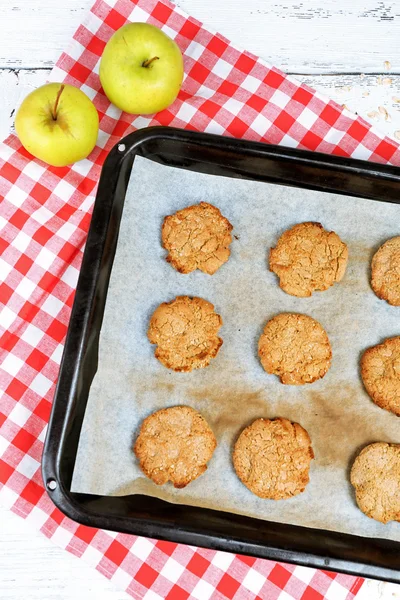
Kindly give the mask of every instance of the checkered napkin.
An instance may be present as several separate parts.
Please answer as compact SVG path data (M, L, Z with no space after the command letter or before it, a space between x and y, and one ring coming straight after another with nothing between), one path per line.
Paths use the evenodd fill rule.
M155 0L98 0L83 23L79 27L67 52L63 53L50 77L52 81L64 81L79 87L94 101L100 115L100 132L97 146L88 159L66 168L53 168L31 158L13 134L0 147L0 378L0 500L8 507L31 522L58 545L83 558L134 597L149 600L218 599L341 600L353 598L362 584L362 579L327 572L93 529L81 526L64 517L53 505L44 490L40 472L40 460L72 304L101 166L108 152L121 137L134 129L159 124L191 129L400 165L399 147L368 124L308 87L297 82L249 53L238 49L222 36L212 32L168 2ZM135 117L122 113L110 104L101 89L98 76L99 60L105 45L112 33L128 21L147 21L161 28L178 43L184 55L186 77L181 91L173 106L153 117Z

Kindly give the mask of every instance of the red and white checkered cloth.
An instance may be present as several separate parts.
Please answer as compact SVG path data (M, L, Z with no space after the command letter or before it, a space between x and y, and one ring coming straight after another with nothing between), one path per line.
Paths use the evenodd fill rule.
M44 490L40 472L40 460L80 265L101 166L108 152L121 137L136 128L159 124L210 132L400 165L400 147L368 124L308 87L297 82L249 53L239 50L221 35L212 33L166 0L97 0L86 19L78 29L67 52L63 53L51 75L51 81L64 81L79 87L94 101L100 116L99 142L89 158L67 168L53 168L31 158L13 134L0 147L0 366L0 501L31 522L58 545L83 558L134 597L149 600L218 599L341 600L353 598L363 582L359 578L191 547L91 529L77 524L66 518L54 507ZM109 103L101 89L98 74L99 60L106 43L114 31L128 21L147 21L161 28L178 43L184 55L186 77L181 91L173 106L153 117L135 117L122 113Z

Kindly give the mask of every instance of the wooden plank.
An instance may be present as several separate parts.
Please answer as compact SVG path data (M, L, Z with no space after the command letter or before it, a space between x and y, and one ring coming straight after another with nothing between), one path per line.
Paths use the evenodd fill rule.
M0 139L4 139L8 134L13 124L16 107L20 104L25 96L37 87L45 83L48 74L51 70L23 70L21 71L8 69L10 70L0 70Z
M52 0L40 0L40 2L30 2L26 0L6 0L6 2L0 2L0 21L3 25L2 30L2 38L0 46L0 68L36 67L34 68L52 67L60 55L67 47L73 35L93 2L92 0L65 0L61 2Z
M400 76L386 73L379 76L369 75L360 77L359 75L297 75L298 79L319 90L335 100L341 105L345 104L350 110L356 112L374 124L387 135L394 137L396 131L400 131ZM12 125L15 109L26 95L36 87L45 83L50 70L0 70L0 138L4 138L8 133Z
M2 600L100 600L131 600L130 596L122 591L117 591L114 585L92 567L63 550L57 547L40 533L35 531L23 520L0 506L0 595Z
M400 4L392 0L332 0L301 2L297 0L245 0L226 0L219 2L212 0L178 0L179 7L231 39L240 46L261 56L271 63L293 73L380 72L385 61L390 61L394 72L400 73ZM8 25L2 28L2 40L0 50L0 67L27 67L32 68L52 66L66 46L93 0L76 0L28 2L24 0L9 0L0 4L0 22Z

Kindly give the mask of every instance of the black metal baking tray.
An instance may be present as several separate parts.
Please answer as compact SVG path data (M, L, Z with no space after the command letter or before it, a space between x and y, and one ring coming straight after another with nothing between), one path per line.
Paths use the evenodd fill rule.
M80 434L90 387L97 368L99 336L127 186L136 155L167 165L204 173L269 182L395 203L400 203L400 169L361 161L170 128L156 127L135 132L124 138L108 155L102 171L74 303L42 460L43 478L51 499L69 517L85 525L298 564L400 582L400 544L382 539L372 539L333 532L265 521L220 511L174 504L141 494L116 497L71 493L71 484Z

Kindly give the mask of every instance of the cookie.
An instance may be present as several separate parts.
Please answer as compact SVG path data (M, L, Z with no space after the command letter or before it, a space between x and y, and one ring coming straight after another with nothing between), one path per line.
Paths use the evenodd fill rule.
M151 318L148 331L148 339L153 344L158 344L154 355L164 366L175 371L190 371L208 366L212 358L216 356L223 342L217 334L222 324L222 318L214 312L214 307L210 302L198 297L190 298L186 296L179 296L169 303L163 303L156 309Z
M198 269L210 275L214 274L228 259L230 255L229 245L232 241L231 232L233 228L229 221L225 218L217 208L206 202L202 202L196 205L190 206L165 218L162 228L162 244L169 253L166 260L179 272L186 274Z
M314 457L310 438L306 430L297 423L293 423L286 419L282 418L271 420L261 418L256 420L241 433L235 445L233 455L233 464L238 477L249 490L261 498L277 500L289 498L303 492L309 480L309 470L311 461Z
M320 223L310 222L304 222L296 225L283 233L279 239L275 248L271 248L269 258L269 269L279 277L281 289L291 295L299 297L310 297L314 291L324 291L343 278L348 260L348 250L346 245L336 233L325 230Z
M351 483L355 489L357 504L361 511L371 518L384 523L391 521L400 521L400 444L391 444L378 441L367 446L362 450L353 463L350 476Z
M400 236L388 240L380 247L373 257L371 267L371 286L377 296L394 306L400 306Z
M182 488L204 473L217 445L216 439L209 425L199 412L187 406L177 406L157 411L147 417L143 422L134 447L134 451L140 463L140 467L146 476L151 479L158 485L163 485L170 480L176 488Z
M364 353L361 360L361 376L366 390L373 401L380 407L400 416L400 337L386 339L383 343L367 349Z
M317 321L307 315L292 313L281 313L267 322L258 344L258 353L263 367L267 373L279 376L282 384L299 385L313 382L326 374L330 367L332 355L330 343L326 332Z

